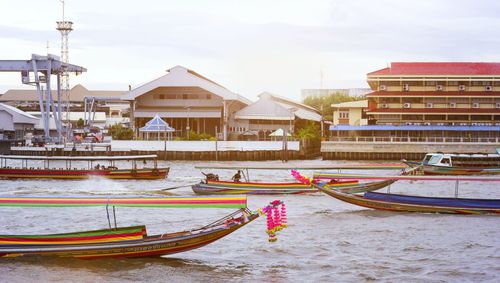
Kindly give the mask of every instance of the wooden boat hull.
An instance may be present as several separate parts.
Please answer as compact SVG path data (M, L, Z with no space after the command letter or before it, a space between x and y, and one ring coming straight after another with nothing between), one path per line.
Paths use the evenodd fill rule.
M132 257L146 257L166 255L187 251L201 247L211 243L235 231L249 223L258 217L258 214L249 212L245 217L223 219L215 225L207 226L201 229L193 231L189 231L145 237L139 240L113 241L114 242L94 243L53 245L49 244L43 245L30 245L4 246L0 245L0 257L43 256L66 257L71 257L84 259Z
M397 195L374 193L365 193L364 196L346 193L327 188L321 184L316 187L323 192L333 197L348 203L364 207L380 210L403 212L436 213L457 214L500 214L500 200L477 200L491 203L488 205L473 205L467 204L471 199L436 198L426 197L403 196L409 199L404 201ZM383 197L373 198L374 195L380 195ZM389 196L397 196L395 199Z
M255 194L259 195L282 194L296 194L313 193L318 192L318 190L309 185L296 182L286 183L266 183L244 182L213 181L208 181L208 183L200 183L192 186L192 190L197 194L203 194L207 195L212 194Z
M39 178L62 179L86 179L94 177L98 177L112 179L163 179L167 177L169 171L169 167L164 168L159 168L155 169L151 168L146 168L134 170L130 169L117 169L111 170L107 169L101 170L84 170L50 169L28 168L0 168L0 178Z
M498 167L452 167L437 166L429 165L421 165L421 171L426 175L491 175L500 174L500 168Z
M330 182L324 186L330 189L334 189L344 193L348 193L352 194L355 193L359 193L378 190L388 186L395 182L397 180L393 180L391 179L389 180L377 181L373 182L363 183L359 183L350 185L342 186L338 186L332 185Z

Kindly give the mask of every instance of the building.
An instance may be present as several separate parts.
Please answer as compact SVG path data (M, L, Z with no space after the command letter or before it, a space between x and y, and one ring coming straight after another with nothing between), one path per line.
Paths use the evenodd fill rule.
M275 95L268 92L265 92L259 95L259 100L244 108L234 113L234 126L231 130L236 135L242 135L250 133L255 133L260 140L270 139L268 135L279 128L293 131L297 128L304 126L309 120L319 124L323 119L316 109L301 103L295 102L286 98Z
M360 126L367 125L368 121L367 116L365 111L368 105L368 100L359 100L361 101L342 102L344 103L332 104L331 106L333 109L333 125L347 125Z
M123 95L122 99L130 102L132 127L136 130L142 127L157 114L176 130L175 136L186 136L189 130L199 133L206 133L221 139L227 140L230 127L234 127L229 119L231 115L251 103L249 100L231 91L217 83L191 70L181 66L176 66L168 70L166 74L132 90Z
M500 63L428 62L395 62L388 67L367 74L367 80L373 92L368 94L368 107L367 111L370 127L359 127L333 126L331 130L355 132L355 136L371 136L419 138L423 140L430 138L441 138L453 140L496 140L500 135Z
M85 98L99 98L95 109L99 112L104 112L106 117L119 118L128 115L129 104L125 101L119 100L126 91L93 90L90 90L79 84L69 90L68 95L69 98L70 112L76 114L70 114L69 118L79 116L83 117L85 109L84 104ZM40 111L39 99L35 89L11 89L0 96L0 102L19 108L25 111ZM57 96L54 91L52 95L55 103L57 104ZM67 101L63 101L63 105L67 106ZM61 116L65 116L64 112Z
M303 102L306 98L314 98L325 97L339 93L345 95L353 97L358 97L363 96L371 92L371 88L348 88L344 89L302 89L301 94Z
M38 118L23 111L9 105L0 102L0 139L10 138L11 139L24 139L27 133L33 133L35 127L39 122Z

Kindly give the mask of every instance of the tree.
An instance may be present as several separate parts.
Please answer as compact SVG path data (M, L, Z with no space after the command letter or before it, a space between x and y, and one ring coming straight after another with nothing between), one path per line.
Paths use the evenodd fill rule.
M82 128L84 125L84 120L81 118L79 118L79 119L76 124L76 125L78 128Z
M124 127L122 124L116 124L112 126L108 129L108 133L111 134L113 139L116 140L130 140L133 138L134 134L133 130L129 128Z
M297 133L297 137L301 139L306 139L304 138L311 139L319 139L320 137L320 128L318 124L313 121L308 121L306 125L298 130Z
M366 96L350 96L344 93L340 92L336 92L327 96L315 97L306 97L303 102L303 103L316 109L322 114L324 120L331 120L333 115L333 109L330 105L344 102L355 101L366 99Z

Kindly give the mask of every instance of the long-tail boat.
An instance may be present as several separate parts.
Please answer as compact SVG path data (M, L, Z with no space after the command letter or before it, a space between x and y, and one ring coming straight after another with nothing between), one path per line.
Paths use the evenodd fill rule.
M345 192L328 186L328 183L324 181L317 182L313 185L323 192L333 197L346 202L364 207L381 210L405 212L439 213L460 214L500 214L500 199L482 199L458 198L458 187L459 181L472 181L499 182L500 178L483 177L475 176L464 177L454 176L443 177L439 176L378 176L347 174L315 173L315 176L324 178L328 177L333 178L346 179L357 178L364 179L393 180L423 180L446 181L455 181L455 197L430 197L406 195L366 191L361 194L356 194L353 192Z
M314 185L323 192L333 197L351 204L374 209L391 211L404 212L436 213L459 214L500 214L500 199L475 199L457 198L427 197L371 192L366 192L362 195L346 193L325 186L321 183Z
M146 257L166 255L187 251L205 246L235 231L249 223L259 216L257 212L251 212L247 207L246 196L228 196L224 197L174 197L152 198L51 198L29 197L8 197L0 198L0 206L58 207L99 206L105 206L108 213L108 220L109 228L97 230L68 233L36 235L0 235L0 257L44 256L67 257L90 259L112 257ZM185 231L153 235L147 235L146 226L116 227L115 207L134 207L201 208L205 207L226 208L237 208L238 210L201 228ZM113 228L108 207L113 206L113 213L115 226Z
M353 164L337 165L305 165L295 164L273 165L256 165L234 164L201 164L194 167L198 169L213 169L236 170L242 174L243 180L235 181L218 180L218 177L214 178L215 174L204 174L208 177L199 183L192 186L192 190L197 194L291 194L302 194L319 192L309 183L305 183L301 181L283 182L262 182L250 181L249 172L250 169L263 170L292 170L292 176L295 169L311 170L326 169L334 169L338 170L345 169L402 169L406 167L399 164L363 164L357 165ZM353 185L353 189L361 189L364 184L360 184L355 180L348 180L344 181L338 181L330 186L343 187L347 190ZM389 185L389 182L381 182L387 184L382 186Z
M401 161L412 167L417 167L426 175L483 175L500 174L500 154L488 154L476 153L472 154L454 153L428 153L421 162L414 162L403 160Z
M206 180L205 182L201 182L192 186L192 190L197 194L301 194L318 192L318 190L309 185L304 184L297 182L278 183L252 182L217 181L215 180Z
M0 178L40 178L63 179L86 179L92 177L100 177L112 179L164 179L168 175L169 167L158 167L156 155L118 156L29 156L7 155L0 155ZM131 162L131 168L118 168L116 161ZM107 166L99 163L107 163ZM148 165L148 161L153 164Z

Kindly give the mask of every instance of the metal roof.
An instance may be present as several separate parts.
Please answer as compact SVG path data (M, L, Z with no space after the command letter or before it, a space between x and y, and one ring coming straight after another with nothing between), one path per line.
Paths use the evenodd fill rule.
M306 120L321 121L321 115L317 113L314 108L279 97L267 92L259 94L259 100L256 102L242 109L235 113L235 119L248 119L271 120L293 120L297 117Z
M168 73L154 80L144 84L128 92L123 96L123 100L132 100L150 91L160 87L199 87L220 97L224 100L236 100L248 105L252 102L251 101L240 95L230 91L224 87L208 79L193 71L181 66L176 66L168 70Z
M399 126L393 125L368 125L362 126L340 125L330 126L330 130L335 131L394 131L398 130L403 131L500 131L500 126L442 126L434 125L436 126L430 126L426 125L422 126L416 125L403 125Z
M145 126L139 129L140 132L171 132L175 131L175 129L169 126L167 122L160 118L158 114L156 114L154 118L151 120L147 122Z
M392 62L390 67L385 68L372 72L368 73L368 76L385 75L459 75L488 75L495 76L500 75L500 63L492 62L413 62Z
M83 102L85 97L113 97L118 98L122 96L126 91L118 91L96 90L89 90L79 84L69 90L69 96L71 101ZM32 89L11 89L6 92L0 96L0 101L8 102L9 101L27 101L38 102L39 100L36 90ZM57 101L57 96L56 91L52 90L52 96L55 101Z

